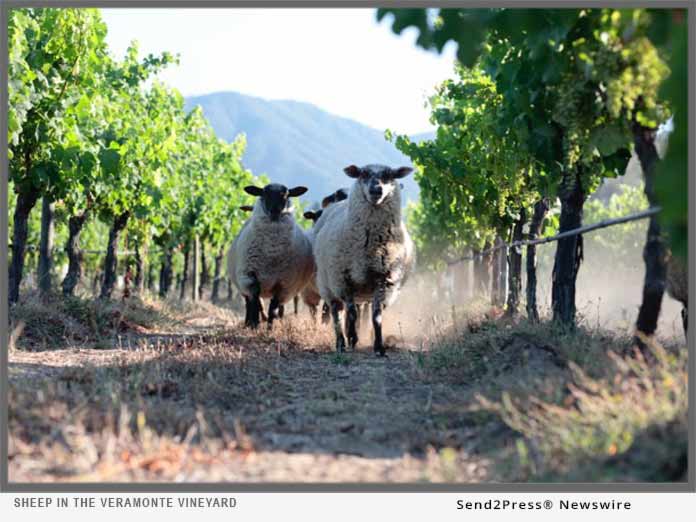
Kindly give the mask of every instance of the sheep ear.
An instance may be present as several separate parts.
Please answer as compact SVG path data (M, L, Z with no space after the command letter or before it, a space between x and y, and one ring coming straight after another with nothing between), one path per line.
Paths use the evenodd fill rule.
M323 199L321 203L322 210L324 208L325 208L335 201L335 196L336 195L332 194Z
M391 171L392 176L394 179L398 179L403 178L410 174L413 170L411 167L401 167L397 169Z
M253 207L249 205L242 205L244 206L240 206L240 208L242 211L249 212L253 211Z
M345 168L344 169L344 173L350 177L353 178L359 178L361 175L361 169L355 165L351 165Z
M248 186L244 188L244 191L251 195L256 196L261 196L263 192L263 189L255 186Z
M289 190L288 197L297 197L307 192L309 188L302 186L298 186Z

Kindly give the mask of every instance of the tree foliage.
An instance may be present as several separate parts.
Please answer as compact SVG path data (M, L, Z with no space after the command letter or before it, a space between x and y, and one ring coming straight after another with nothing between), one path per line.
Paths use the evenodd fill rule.
M471 69L456 67L457 78L443 82L430 99L431 122L438 126L435 139L414 143L406 136L396 136L395 141L397 148L410 157L417 167L416 179L421 189L420 202L410 210L409 218L416 231L417 244L426 259L437 259L437 254L446 249L451 257L461 254L464 247L481 248L497 235L507 237L510 228L523 209L533 203L538 194L532 181L536 173L533 159L520 144L517 132L501 125L503 101L490 77L479 68Z
M493 79L504 102L506 117L500 124L525 131L528 150L542 165L540 172L547 173L547 191L556 194L565 174L575 170L586 194L590 193L604 177L623 172L631 145L631 126L634 121L646 127L654 128L672 113L684 114L672 141L673 148L663 164L658 188L666 210L662 217L672 232L676 250L684 253L686 241L686 99L686 14L684 10L642 9L408 9L386 8L377 11L378 20L388 15L393 17L392 29L397 33L414 26L419 32L417 45L440 52L450 40L457 44L457 58L464 67L474 67L478 62Z
M87 215L82 245L91 250L105 250L109 227L121 217L127 235L117 241L119 248L137 247L150 264L160 260L162 252L178 248L196 234L218 253L229 242L245 217L238 207L247 201L243 186L256 181L241 161L245 146L243 135L229 144L217 138L199 108L185 113L182 95L155 79L159 71L178 62L169 52L141 58L135 41L122 59L113 58L105 42L106 28L97 9L15 9L10 12L8 32L10 46L9 91L10 108L8 141L10 153L11 206L25 200L22 217L27 223L29 244L36 242L37 215L31 211L37 198L47 197L56 203L58 241L67 239L66 221L73 216ZM94 269L100 256L89 255L87 264Z

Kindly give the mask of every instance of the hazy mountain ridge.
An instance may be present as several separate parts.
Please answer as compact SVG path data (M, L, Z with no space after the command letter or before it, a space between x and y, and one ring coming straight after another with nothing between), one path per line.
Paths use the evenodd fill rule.
M411 161L385 139L383 132L349 119L331 114L308 103L289 100L268 100L232 92L221 92L186 98L187 110L199 104L218 136L229 141L241 132L247 135L247 147L243 163L255 174L267 174L271 180L290 186L305 184L310 190L303 199L314 203L334 190L351 182L343 173L342 169L349 164L381 163L394 166L410 165ZM417 200L418 186L410 175L404 182L405 199ZM412 137L418 141L432 137L434 133L422 133Z

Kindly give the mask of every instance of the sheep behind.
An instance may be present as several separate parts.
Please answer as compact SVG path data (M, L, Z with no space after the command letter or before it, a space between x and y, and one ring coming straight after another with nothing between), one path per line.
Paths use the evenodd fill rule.
M304 217L312 221L314 226L306 233L313 246L315 236L321 225L317 226L327 207L336 203L346 200L348 196L348 188L340 188L322 200L322 208L315 211L308 211L304 213ZM316 283L316 270L310 281L302 292L302 300L309 308L311 317L316 321L317 307L319 306L321 299ZM326 310L322 310L322 323L328 322L329 316Z

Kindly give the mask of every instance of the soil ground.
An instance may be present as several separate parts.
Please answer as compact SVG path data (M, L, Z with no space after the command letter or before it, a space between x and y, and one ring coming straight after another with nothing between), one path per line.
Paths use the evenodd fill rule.
M101 308L78 301L69 306L32 303L14 311L11 328L14 334L9 356L9 477L12 482L182 481L187 482L483 482L543 480L671 481L686 480L686 358L679 346L656 348L657 356L647 360L630 353L631 342L600 331L556 332L551 325L504 321L496 313L471 310L447 321L427 310L405 328L397 311L392 317L387 358L377 358L371 351L369 332L363 331L358 351L336 355L330 327L311 322L306 311L288 315L271 330L247 331L234 311L206 303L180 305L135 299ZM649 399L644 384L649 381L652 387ZM617 403L629 405L616 414Z

